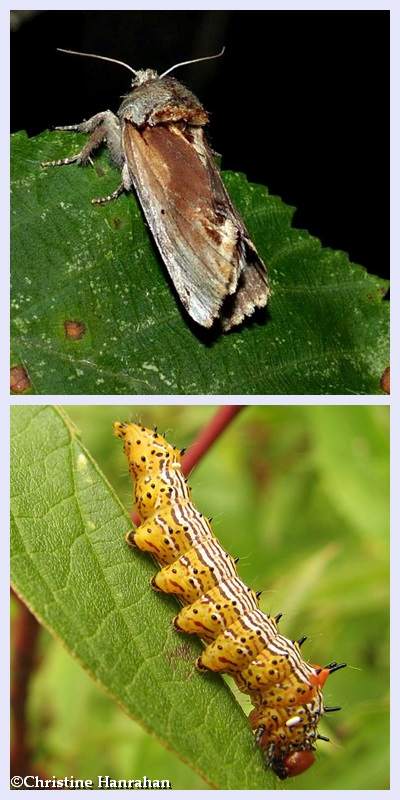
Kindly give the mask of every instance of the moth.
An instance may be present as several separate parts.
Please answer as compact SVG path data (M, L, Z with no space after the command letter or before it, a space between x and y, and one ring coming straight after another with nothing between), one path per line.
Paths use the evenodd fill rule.
M192 61L180 62L160 75L153 69L135 70L127 64L107 57L67 50L62 52L98 58L122 65L133 73L131 91L125 96L116 115L109 110L98 113L83 123L55 127L56 130L83 132L91 136L80 152L70 157L43 163L44 167L73 164L84 165L91 161L92 154L104 142L109 150L112 162L121 170L121 183L110 196L93 199L92 203L104 203L115 199L124 191L135 190L159 251L181 301L188 314L199 325L209 328L217 321L225 332L240 324L257 309L265 306L270 292L266 267L259 255L240 216L234 207L225 188L205 131L209 115L195 95L168 73ZM223 50L218 55L195 60L202 61L222 55Z

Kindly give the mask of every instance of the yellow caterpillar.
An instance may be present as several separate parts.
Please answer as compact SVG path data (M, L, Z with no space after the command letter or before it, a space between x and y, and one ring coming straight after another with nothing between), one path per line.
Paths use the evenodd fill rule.
M316 727L323 712L340 709L324 707L322 688L329 674L345 666L335 662L324 667L309 664L301 657L300 646L304 640L293 642L277 632L280 615L272 618L259 609L257 595L241 581L237 573L235 562L215 538L209 522L193 505L190 491L181 468L182 452L173 447L157 432L138 425L115 422L113 433L124 441L124 448L135 485L135 502L142 524L127 535L127 543L150 553L161 567L152 580L154 590L176 595L184 607L172 622L177 631L198 635L206 646L197 663L199 669L227 673L233 677L240 690L249 695L254 706L249 718L267 765L282 779L300 774L314 763L315 742L320 737Z

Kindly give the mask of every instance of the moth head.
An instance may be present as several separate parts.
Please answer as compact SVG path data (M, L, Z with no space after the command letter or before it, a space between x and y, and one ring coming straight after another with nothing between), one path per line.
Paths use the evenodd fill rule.
M141 85L150 81L155 80L159 77L157 72L155 70L148 68L150 69L140 70L136 71L135 77L132 80L131 84L132 88L136 88Z

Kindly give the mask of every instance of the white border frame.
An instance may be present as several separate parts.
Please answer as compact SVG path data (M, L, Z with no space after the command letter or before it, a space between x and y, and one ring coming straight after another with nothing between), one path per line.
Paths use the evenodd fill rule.
M34 405L49 403L60 405L120 405L132 403L139 405L211 405L227 403L257 405L391 405L391 479L392 491L391 510L392 530L400 529L400 493L394 482L400 475L400 408L398 372L392 375L392 396L372 395L293 395L285 396L267 395L245 396L126 395L122 396L61 395L53 396L9 396L9 270L2 268L0 276L1 313L0 318L0 425L4 432L2 453L9 452L9 407L16 405ZM395 0L387 2L328 2L321 0L298 2L239 2L235 0L221 0L217 3L188 0L177 2L161 2L120 0L117 10L361 10L391 10L391 98L392 108L391 131L392 142L391 161L392 186L391 193L391 220L392 224L391 245L392 263L397 264L400 259L398 186L399 172L398 144L400 140L399 121L399 82L400 2ZM82 3L76 1L35 3L29 0L22 2L10 2L0 8L0 47L4 93L9 101L9 13L14 10L45 10L116 10L114 4L105 0ZM400 659L399 642L396 633L399 620L400 598L399 580L392 584L391 600L392 616L392 665L393 673L391 756L392 781L390 790L368 791L369 798L398 798L400 794L400 776L399 759L395 752L400 691L395 671ZM0 175L0 208L3 235L0 241L3 265L9 264L9 121L4 113L0 125L1 146ZM1 487L0 502L2 530L7 531L9 523L9 457L3 456L1 466ZM1 584L0 607L4 621L9 607L8 539L4 536L5 543L1 567ZM14 790L9 789L9 743L7 735L3 735L0 759L4 797ZM399 355L400 315L393 315L391 325L392 355ZM1 683L5 710L9 708L8 694L9 674L3 658ZM196 791L196 797L222 798L233 793L223 790ZM8 626L3 624L0 635L3 654L9 650ZM393 301L398 304L399 268L392 276ZM391 557L399 562L399 543L392 538ZM318 800L332 795L328 790L313 791L312 796ZM104 790L77 790L93 797L103 796ZM252 797L261 799L274 792L253 790ZM18 790L30 798L40 795L42 790ZM341 791L341 798L357 796L360 791ZM292 797L304 795L302 791L285 789ZM126 798L126 790L115 790L113 796ZM57 791L57 798L70 797L69 791ZM134 797L147 797L149 792L137 790ZM9 718L7 712L3 716L3 732ZM152 795L165 796L165 792L153 790ZM193 792L172 790L176 793L187 795ZM31 89L40 92L40 85Z

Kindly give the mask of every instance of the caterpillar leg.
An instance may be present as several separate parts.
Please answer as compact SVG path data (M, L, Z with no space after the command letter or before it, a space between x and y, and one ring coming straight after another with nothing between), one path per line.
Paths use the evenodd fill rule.
M257 609L257 599L255 593L237 577L221 580L219 584L211 589L190 605L184 607L175 618L174 623L177 630L201 636L201 638L213 640L248 609ZM236 598L234 605L230 600L234 593Z
M135 529L131 529L126 533L125 538L125 540L128 545L133 548L137 549L137 547L134 536L136 532Z
M183 555L171 564L162 568L153 579L153 586L166 593L177 595L184 604L191 604L197 600L210 589L219 583L223 574L227 577L237 577L234 561L226 552L216 540L203 541L191 548ZM209 562L216 564L211 571L208 566Z

